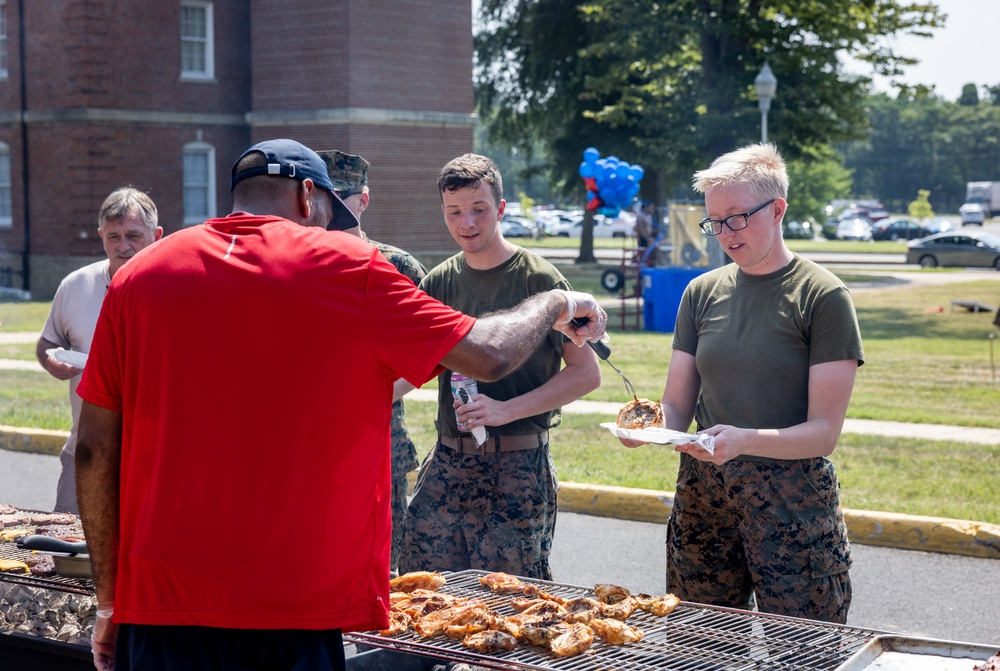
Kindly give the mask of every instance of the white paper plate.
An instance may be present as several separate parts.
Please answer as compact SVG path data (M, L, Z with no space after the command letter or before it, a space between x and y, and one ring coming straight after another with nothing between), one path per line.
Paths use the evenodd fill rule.
M620 428L613 422L606 422L599 425L609 430L616 437L658 444L685 444L694 443L714 455L714 436L703 434L691 434L659 428L633 429Z
M46 353L60 362L82 369L84 368L88 358L88 354L83 352L54 348L46 349Z

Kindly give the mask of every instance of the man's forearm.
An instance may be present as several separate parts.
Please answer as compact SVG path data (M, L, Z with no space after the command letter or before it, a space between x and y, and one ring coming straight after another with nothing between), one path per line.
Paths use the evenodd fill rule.
M440 361L446 367L482 381L495 381L505 376L523 364L551 329L554 322L562 313L566 306L566 299L556 292L543 292L530 297L513 309L492 313L479 317L469 334Z
M113 602L118 564L121 443L122 435L121 415L84 401L81 411L75 461L78 503L93 567L95 585L99 604Z

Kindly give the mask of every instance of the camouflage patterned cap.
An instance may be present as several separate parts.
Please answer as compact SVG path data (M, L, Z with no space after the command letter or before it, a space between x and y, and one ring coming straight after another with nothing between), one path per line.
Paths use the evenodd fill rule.
M359 192L367 185L367 171L370 163L359 155L348 154L337 150L326 150L317 152L326 164L329 176L335 190L343 199Z

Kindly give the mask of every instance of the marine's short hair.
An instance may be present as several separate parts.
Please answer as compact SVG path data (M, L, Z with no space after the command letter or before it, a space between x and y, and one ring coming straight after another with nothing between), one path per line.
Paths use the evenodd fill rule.
M99 229L103 230L106 223L119 221L125 217L132 215L137 215L142 219L149 229L154 231L158 226L158 213L156 205L148 194L128 185L117 189L107 196L100 209L98 221Z
M448 162L440 171L437 183L439 194L443 196L444 191L454 192L464 188L477 189L484 182L490 185L491 192L497 206L503 199L503 189L500 171L496 164L490 159L481 155L467 153Z
M788 191L788 177L785 163L774 144L755 143L740 148L720 156L714 160L709 168L696 172L693 177L693 188L701 194L714 187L728 187L738 185L745 185L755 200L761 201L778 197L786 199Z

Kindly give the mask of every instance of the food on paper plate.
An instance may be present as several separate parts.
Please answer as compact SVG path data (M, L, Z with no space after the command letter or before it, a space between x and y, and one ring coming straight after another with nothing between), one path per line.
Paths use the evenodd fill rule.
M435 591L447 584L447 580L437 572L418 571L416 572L411 572L390 580L390 590L397 592L412 592L417 589L422 589Z
M972 671L1000 671L1000 651L998 651L996 655L991 656L984 664L975 666Z
M661 426L664 421L663 409L659 401L654 401L643 398L636 398L627 403L619 412L616 422L616 427L627 429L642 429Z

